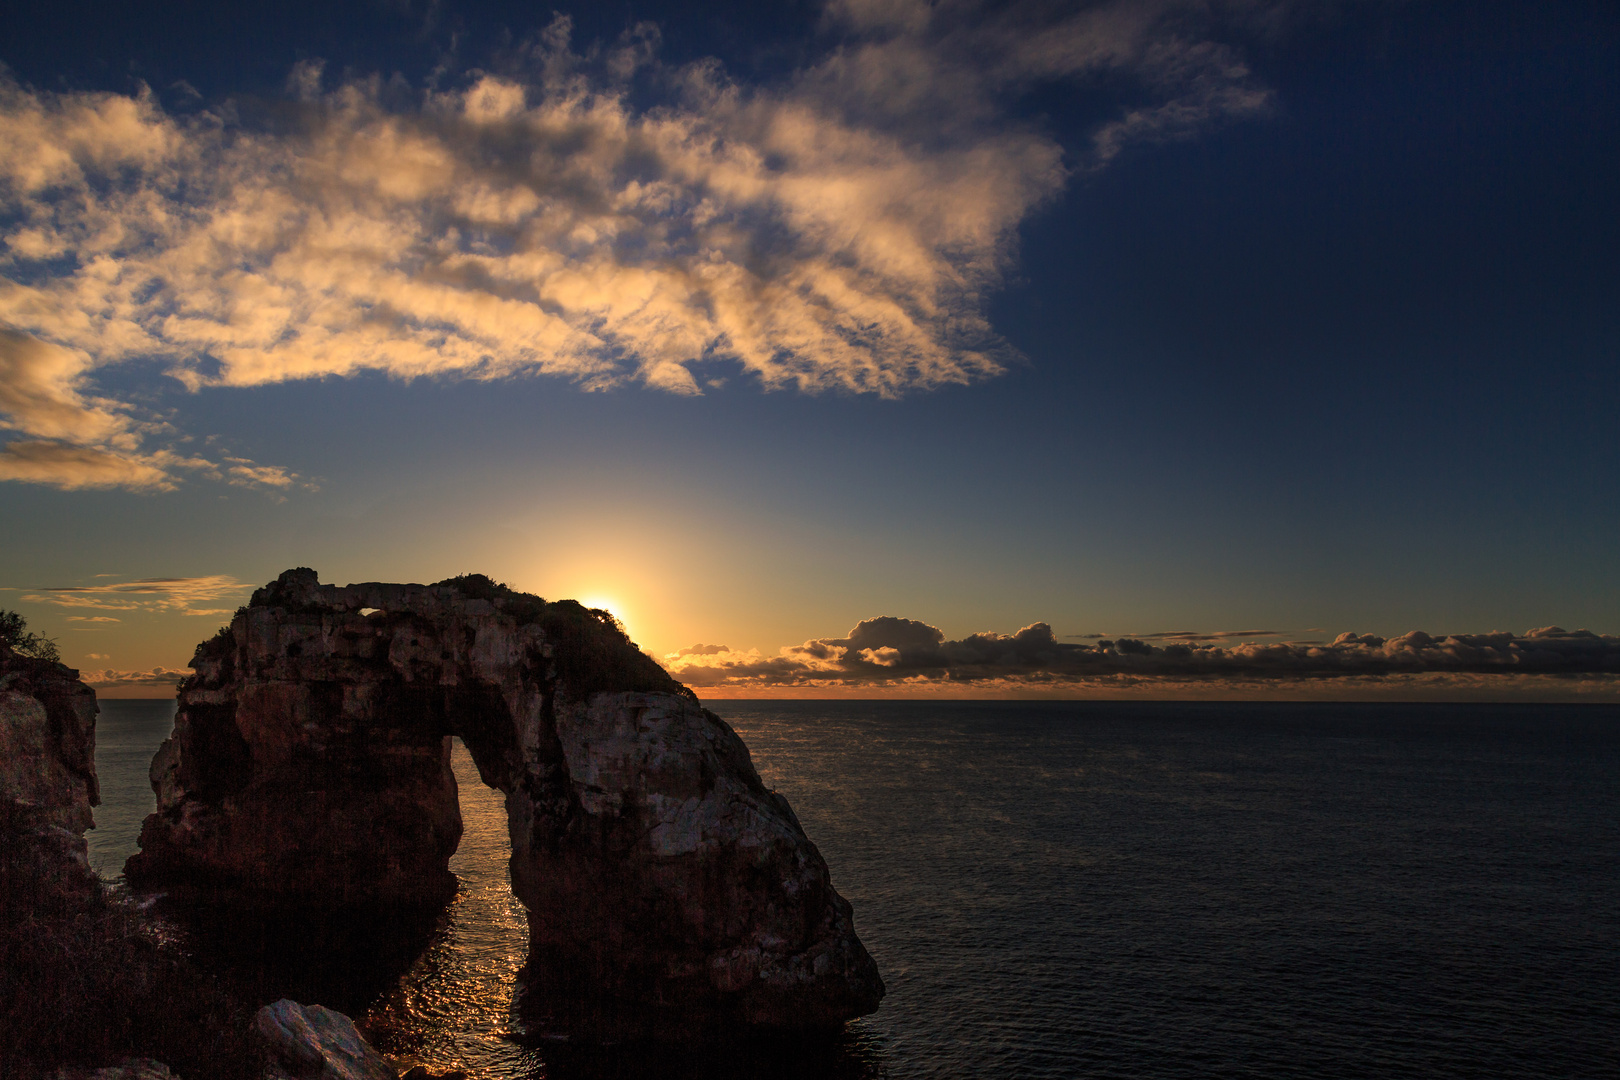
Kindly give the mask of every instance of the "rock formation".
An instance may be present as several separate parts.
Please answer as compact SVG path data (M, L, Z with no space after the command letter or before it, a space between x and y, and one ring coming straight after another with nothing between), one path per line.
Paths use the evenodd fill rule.
M73 1067L69 1066L58 1069L53 1075L53 1080L180 1080L166 1065L153 1059L129 1058L116 1065L97 1068Z
M261 1008L255 1016L254 1028L267 1050L270 1061L265 1080L398 1080L398 1074L385 1058L363 1039L349 1017L319 1005L304 1006L287 998Z
M43 865L59 864L61 872L78 878L88 875L84 832L93 826L92 807L100 802L94 763L95 729L98 707L93 690L78 679L78 672L54 661L24 656L0 642L0 826L10 838L8 849L26 843Z
M175 730L152 763L159 810L144 823L140 851L125 867L132 885L243 900L349 905L442 900L453 883L446 866L461 831L447 738L461 736L486 783L505 792L512 844L511 881L530 916L530 985L555 1025L579 1032L685 1034L736 1024L802 1029L832 1026L875 1009L884 989L874 964L854 934L850 905L832 889L827 866L783 798L764 787L736 733L627 640L609 614L517 593L475 575L430 585L322 586L313 571L299 569L260 590L219 635L200 646L180 693Z

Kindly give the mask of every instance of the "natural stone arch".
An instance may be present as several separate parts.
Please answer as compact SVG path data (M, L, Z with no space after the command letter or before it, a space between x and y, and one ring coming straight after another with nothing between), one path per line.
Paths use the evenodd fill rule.
M461 736L486 783L504 792L512 841L511 881L529 916L531 976L559 1000L572 1001L575 1027L685 1034L728 1023L803 1029L835 1025L875 1009L884 989L874 964L854 934L850 905L832 889L826 865L784 798L765 788L735 732L630 642L608 614L514 592L475 575L430 585L320 585L314 571L298 568L260 590L215 638L200 645L179 695L175 730L152 762L159 809L144 822L140 850L125 866L132 886L230 902L333 906L444 902L455 886L447 865L462 832L448 738Z

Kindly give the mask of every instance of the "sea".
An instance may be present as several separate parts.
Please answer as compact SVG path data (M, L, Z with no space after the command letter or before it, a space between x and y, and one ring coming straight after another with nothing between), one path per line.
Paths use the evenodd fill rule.
M452 862L461 891L417 946L344 1002L383 1050L437 1070L460 1067L477 1080L676 1077L839 1078L1620 1077L1620 709L1613 706L1044 702L724 701L711 704L742 736L765 783L786 795L826 861L889 988L879 1011L814 1044L741 1043L716 1047L585 1046L528 1037L513 1006L527 938L523 911L508 889L506 821L500 795L483 786L464 748L454 748L465 836ZM172 724L174 702L103 701L96 756L104 800L89 842L97 872L114 881L153 805L147 763Z

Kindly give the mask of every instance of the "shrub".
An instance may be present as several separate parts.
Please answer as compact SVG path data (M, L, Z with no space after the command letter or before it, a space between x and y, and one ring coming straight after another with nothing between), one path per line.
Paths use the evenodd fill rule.
M433 584L455 588L468 597L499 603L503 611L521 625L538 624L544 629L558 675L569 683L583 697L599 691L662 692L680 694L696 700L696 696L632 643L620 622L605 609L587 608L573 600L548 602L537 596L519 592L482 574L465 574Z
M60 663L60 653L56 642L39 634L28 631L25 618L17 612L0 609L0 642L19 654Z

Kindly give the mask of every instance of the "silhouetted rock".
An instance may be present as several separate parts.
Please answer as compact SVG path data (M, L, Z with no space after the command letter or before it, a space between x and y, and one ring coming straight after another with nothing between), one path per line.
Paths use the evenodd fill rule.
M22 656L0 642L0 802L16 827L60 828L79 836L93 826L92 807L100 803L94 761L97 706L94 690L79 680L78 672L54 661Z
M0 642L0 896L10 914L17 918L52 894L88 894L98 886L88 863L84 830L93 827L92 807L100 802L94 764L95 726L98 708L93 690L79 680L77 672L54 661L24 656Z
M736 733L630 642L607 613L514 592L475 575L433 585L321 586L312 570L293 570L259 592L220 635L200 646L180 693L175 731L152 762L159 812L148 818L126 872L133 885L221 898L320 905L443 900L454 883L446 867L461 833L447 737L463 738L485 782L507 794L513 890L529 911L531 1000L542 1022L582 1033L688 1035L735 1023L799 1029L834 1026L876 1008L884 989L874 964L854 934L849 904L832 889L826 865L784 799L764 787Z
M387 1061L361 1037L351 1019L342 1013L318 1005L304 1006L286 998L260 1009L254 1020L254 1030L265 1042L271 1061L266 1080L397 1080L397 1073Z

